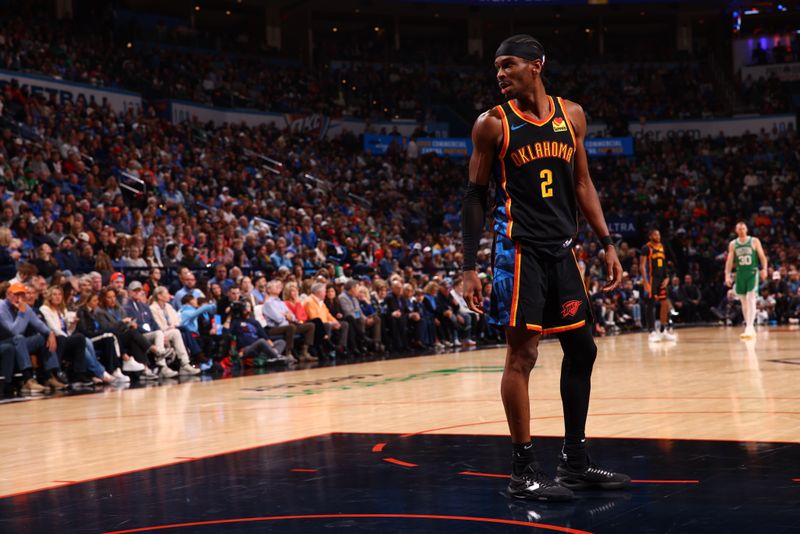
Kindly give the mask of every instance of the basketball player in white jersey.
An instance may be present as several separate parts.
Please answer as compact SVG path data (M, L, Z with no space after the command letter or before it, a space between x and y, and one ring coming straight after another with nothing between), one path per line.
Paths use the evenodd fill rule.
M761 266L760 273L761 280L767 280L767 260L759 238L747 236L748 226L742 221L738 221L735 228L737 238L730 242L725 267L725 280L726 286L730 287L734 285L732 271L735 262L736 269L735 284L734 292L742 303L742 309L745 325L745 331L741 334L741 338L754 338L756 334L754 327L758 286L759 268L759 261Z

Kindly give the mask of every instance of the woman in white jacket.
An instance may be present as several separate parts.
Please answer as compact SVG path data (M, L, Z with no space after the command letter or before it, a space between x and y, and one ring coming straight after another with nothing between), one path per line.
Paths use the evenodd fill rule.
M166 287L159 286L153 290L150 302L150 308L154 319L160 330L164 332L165 340L172 346L180 362L180 375L193 375L200 374L200 370L191 364L189 356L180 327L180 318L177 311L171 305L172 297ZM171 370L168 366L164 366L161 371L163 376Z
M69 360L73 362L73 368L76 374L83 375L85 370L92 374L92 380L93 384L113 383L119 381L116 377L108 373L98 360L91 340L79 333L75 332L78 321L77 313L68 311L64 301L63 290L57 286L51 286L46 291L43 305L39 308L47 325L56 336L60 358Z

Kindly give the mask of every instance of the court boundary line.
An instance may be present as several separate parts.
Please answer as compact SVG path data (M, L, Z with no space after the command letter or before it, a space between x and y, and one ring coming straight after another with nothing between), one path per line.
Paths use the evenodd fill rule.
M299 441L329 436L344 435L379 435L405 437L411 437L421 435L461 436L477 436L508 437L508 434L492 434L488 433L476 434L459 433L437 434L428 433L374 432L355 432L333 431L273 442L199 456L192 460L178 460L135 469L117 472L81 480L62 483L8 494L0 495L0 499L4 499L67 487L69 486L132 474L211 458ZM769 440L743 440L721 439L685 438L664 438L613 436L602 436L590 435L587 439L617 439L657 441L700 441L742 443L768 443L793 445L800 442ZM533 435L534 439L538 437L558 438L564 436L542 435ZM793 479L793 481L800 481L800 479ZM387 441L384 445L389 445Z
M592 534L591 532L563 526L507 519L466 516L431 514L368 513L356 514L342 513L338 514L316 514L254 517L223 519L149 526L123 530L105 531L105 534L127 534L179 528L237 523L247 523L269 521L307 519L357 519L361 518L432 519L510 525L556 531L571 534Z

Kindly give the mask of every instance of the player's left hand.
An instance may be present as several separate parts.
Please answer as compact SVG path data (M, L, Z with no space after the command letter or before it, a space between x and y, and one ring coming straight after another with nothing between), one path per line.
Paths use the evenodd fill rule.
M616 248L612 246L610 246L605 249L605 259L608 275L608 279L606 284L603 288L603 291L608 293L614 290L620 286L622 277L623 270L617 255Z
M762 281L766 281L768 276L767 269L761 269L760 272L760 277Z

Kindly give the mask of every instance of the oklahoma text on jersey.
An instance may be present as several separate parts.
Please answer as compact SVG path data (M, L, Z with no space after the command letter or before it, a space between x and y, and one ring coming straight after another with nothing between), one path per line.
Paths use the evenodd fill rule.
M545 141L525 145L510 153L509 155L513 162L518 168L522 166L538 159L550 157L556 157L571 163L574 152L574 148L567 143L555 141Z

